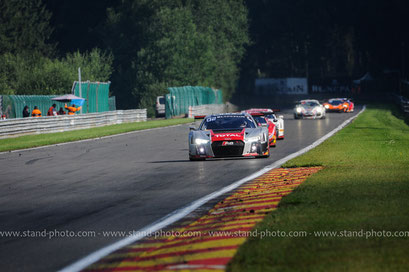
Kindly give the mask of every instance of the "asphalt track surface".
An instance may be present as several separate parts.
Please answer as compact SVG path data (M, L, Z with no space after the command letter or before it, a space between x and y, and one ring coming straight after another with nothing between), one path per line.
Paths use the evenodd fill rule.
M105 233L119 231L129 232L136 231L203 196L216 191L263 168L268 165L311 144L360 111L361 107L356 107L355 113L329 113L325 120L294 120L291 111L283 112L285 119L285 140L277 142L277 148L272 148L270 159L241 158L215 159L199 162L192 162L188 160L187 138L190 125L184 125L138 132L117 136L30 150L4 153L0 153L0 231L3 235L0 239L0 266L2 271L56 271L97 250L123 238ZM62 237L84 231L90 231L87 237ZM3 237L5 231L13 231L17 237ZM61 237L49 238L53 235Z

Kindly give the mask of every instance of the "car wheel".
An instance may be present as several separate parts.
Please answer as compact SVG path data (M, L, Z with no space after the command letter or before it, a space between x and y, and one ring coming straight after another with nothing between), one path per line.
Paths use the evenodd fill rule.
M269 158L270 156L270 150L269 150L267 155L256 156L256 158Z

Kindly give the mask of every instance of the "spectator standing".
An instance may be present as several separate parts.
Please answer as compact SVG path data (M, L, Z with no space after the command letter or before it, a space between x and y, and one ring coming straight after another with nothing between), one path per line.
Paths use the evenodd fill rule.
M57 114L56 108L56 104L53 104L49 109L47 113L47 116L56 116Z
M80 110L82 108L80 107L76 108L76 105L74 104L70 107L68 107L65 103L65 108L68 109L68 115L75 115L75 112Z
M26 105L23 110L23 119L25 117L29 117L30 116L29 107Z
M32 112L32 117L41 117L42 115L41 116L41 112L36 105L35 107L34 105L34 108Z
M58 112L58 115L65 115L66 113L61 106Z

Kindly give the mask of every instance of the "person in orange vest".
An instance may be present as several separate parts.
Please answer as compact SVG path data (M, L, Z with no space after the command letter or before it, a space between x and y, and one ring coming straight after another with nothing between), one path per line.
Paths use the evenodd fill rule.
M82 108L80 107L76 108L75 104L74 104L70 107L68 107L65 103L65 108L68 109L68 115L75 115L75 112L80 110Z
M32 117L40 117L42 116L41 112L36 105L35 107L34 105L34 108L32 112Z
M57 114L56 108L56 104L53 104L49 109L47 113L47 116L56 116Z

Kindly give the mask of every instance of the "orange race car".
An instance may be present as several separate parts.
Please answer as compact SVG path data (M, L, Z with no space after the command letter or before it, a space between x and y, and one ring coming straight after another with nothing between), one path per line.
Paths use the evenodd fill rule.
M323 104L327 112L329 111L346 112L352 112L354 109L354 105L349 99L343 98L331 98L333 99L329 99L328 102L324 103Z

